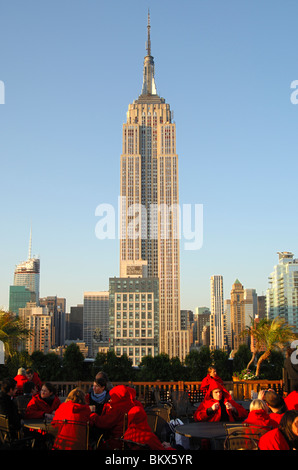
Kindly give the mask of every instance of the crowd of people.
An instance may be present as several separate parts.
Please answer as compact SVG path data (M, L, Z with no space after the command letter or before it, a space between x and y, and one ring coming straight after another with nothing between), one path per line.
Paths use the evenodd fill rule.
M260 426L267 430L259 440L258 445L259 450L298 450L298 381L291 376L292 382L287 387L286 397L283 397L272 389L266 390L261 390L258 394L258 398L251 401L249 413L238 403L233 400L230 394L223 386L223 382L217 375L215 368L211 366L206 377L202 382L201 387L203 386L205 395L204 399L194 414L194 421L217 421L234 422L238 421L251 425Z
M24 420L37 419L44 419L51 422L51 426L57 430L53 449L72 450L76 438L77 424L89 424L89 438L90 448L105 449L122 449L123 439L127 439L153 450L176 450L167 442L163 442L151 429L148 423L146 411L142 403L136 399L136 389L123 385L113 386L104 372L100 372L96 375L92 386L87 393L77 388L71 391L64 402L60 400L53 385L48 382L42 382L37 373L30 369L19 369L15 378L7 378L2 381L0 396L0 414L7 416L12 430L17 433L22 427ZM211 367L201 385L205 397L195 411L193 417L194 422L210 421L237 422L266 427L267 431L260 439L258 445L260 450L283 450L298 449L298 387L296 383L284 398L273 390L260 390L257 399L252 400L249 411L238 403L225 388L222 379L217 375L215 367ZM66 420L74 425L66 428L59 424ZM125 416L127 420L124 428Z
M19 370L17 376L13 378L7 378L2 381L0 396L0 414L7 416L11 429L17 432L22 428L22 424L28 420L41 419L51 423L51 427L57 428L53 450L70 450L76 448L76 440L79 436L77 425L89 424L89 448L110 449L121 449L123 444L122 439L128 439L138 444L142 444L153 450L161 450L172 449L169 443L163 442L153 433L147 422L147 416L143 404L136 399L136 391L131 387L120 385L113 386L104 372L99 372L96 376L92 386L86 394L78 388L73 389L68 395L65 401L61 402L54 386L49 382L42 383L37 374L32 371ZM60 425L66 421L72 426ZM127 415L127 421L124 429L124 419ZM100 447L96 446L100 440Z

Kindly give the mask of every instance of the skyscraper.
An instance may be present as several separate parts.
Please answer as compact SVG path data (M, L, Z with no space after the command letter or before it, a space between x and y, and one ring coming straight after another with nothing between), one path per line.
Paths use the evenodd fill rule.
M126 277L141 262L149 278L155 277L159 278L159 322L160 352L167 353L170 357L177 356L183 359L189 350L188 332L181 329L180 308L180 278L179 223L178 158L176 151L176 128L170 107L157 93L154 75L154 60L151 54L150 17L148 13L146 55L144 59L142 92L140 96L128 107L127 120L123 125L123 146L121 158L120 187L121 204L120 211L120 228L121 232L120 251L120 278Z
M245 329L245 314L244 291L244 287L237 278L232 286L231 295L230 305L231 317L231 323L232 345L232 349L237 350L240 344L245 342L243 338L240 337L241 332Z
M40 298L40 303L39 301L40 306L47 307L50 314L53 318L53 324L55 332L55 336L53 339L53 343L56 347L59 346L63 346L65 343L65 338L66 304L66 298L57 298L57 296L47 296L49 297Z
M220 275L211 276L211 304L210 327L210 349L226 349L227 346L226 341L226 331L224 311L223 286L223 277Z
M108 346L109 336L109 292L105 291L101 292L84 292L83 317L83 339L88 349L88 357L94 358L96 355L100 346L104 344Z
M269 278L270 286L267 291L266 299L267 309L267 318L271 319L271 320L277 317L282 317L291 325L295 327L295 332L298 333L298 259L294 259L294 255L290 252L279 252L279 262L275 267Z
M14 284L10 287L9 306L9 310L14 312L17 314L19 308L25 307L28 301L35 302L38 306L39 304L40 269L40 259L32 256L32 229L30 235L28 259L25 261L17 265L14 272ZM17 289L13 286L22 286L24 291Z

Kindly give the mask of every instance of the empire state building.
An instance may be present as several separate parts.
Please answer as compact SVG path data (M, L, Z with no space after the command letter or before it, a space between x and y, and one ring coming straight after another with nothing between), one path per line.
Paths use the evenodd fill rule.
M159 352L167 354L171 357L179 357L182 361L188 352L188 332L181 329L180 308L179 200L178 179L178 156L176 152L176 128L169 105L157 93L154 75L154 60L151 54L150 17L148 13L147 39L143 70L143 82L140 96L128 106L127 121L123 125L123 139L120 174L120 194L121 198L120 217L120 277L124 278L142 271L142 275L159 279Z

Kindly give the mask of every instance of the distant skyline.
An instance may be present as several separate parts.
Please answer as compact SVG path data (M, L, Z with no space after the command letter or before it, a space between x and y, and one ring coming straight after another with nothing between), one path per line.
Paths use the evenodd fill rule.
M13 284L14 267L28 257L30 230L32 225L32 255L40 255L40 296L66 297L68 312L71 306L83 303L84 291L108 291L108 277L119 276L119 240L99 240L94 232L99 218L94 214L99 204L112 204L116 210L120 191L120 157L122 150L122 127L128 107L141 93L143 60L146 53L148 7L151 15L151 50L154 57L157 92L171 105L177 130L180 204L203 204L203 244L200 250L188 251L181 246L181 309L194 309L198 306L210 306L210 279L212 275L223 275L224 299L228 298L236 277L245 288L255 288L258 295L265 295L269 276L278 261L278 251L290 251L298 258L297 182L298 107L291 98L291 84L298 79L297 22L298 4L290 0L283 1L233 0L204 2L200 0L186 0L182 6L177 0L121 1L70 0L45 2L14 0L1 4L0 53L0 147L2 178L1 227L0 308L9 309L9 286Z

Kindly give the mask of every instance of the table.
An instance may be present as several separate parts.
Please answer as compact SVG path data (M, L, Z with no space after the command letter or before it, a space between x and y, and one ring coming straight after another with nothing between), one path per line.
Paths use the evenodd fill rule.
M27 434L33 436L35 440L34 449L39 450L51 450L56 436L58 432L58 427L52 426L50 421L46 421L43 419L25 419L23 422L23 427L25 435Z
M227 435L224 422L195 422L181 425L180 425L175 428L175 432L189 438L190 440L190 449L196 450L206 448L213 450L222 450L225 439ZM234 422L235 426L239 426L239 423ZM233 423L229 423L230 426Z
M23 427L29 430L37 431L41 431L49 434L56 435L59 428L52 426L50 421L46 421L43 419L25 419L23 423Z

